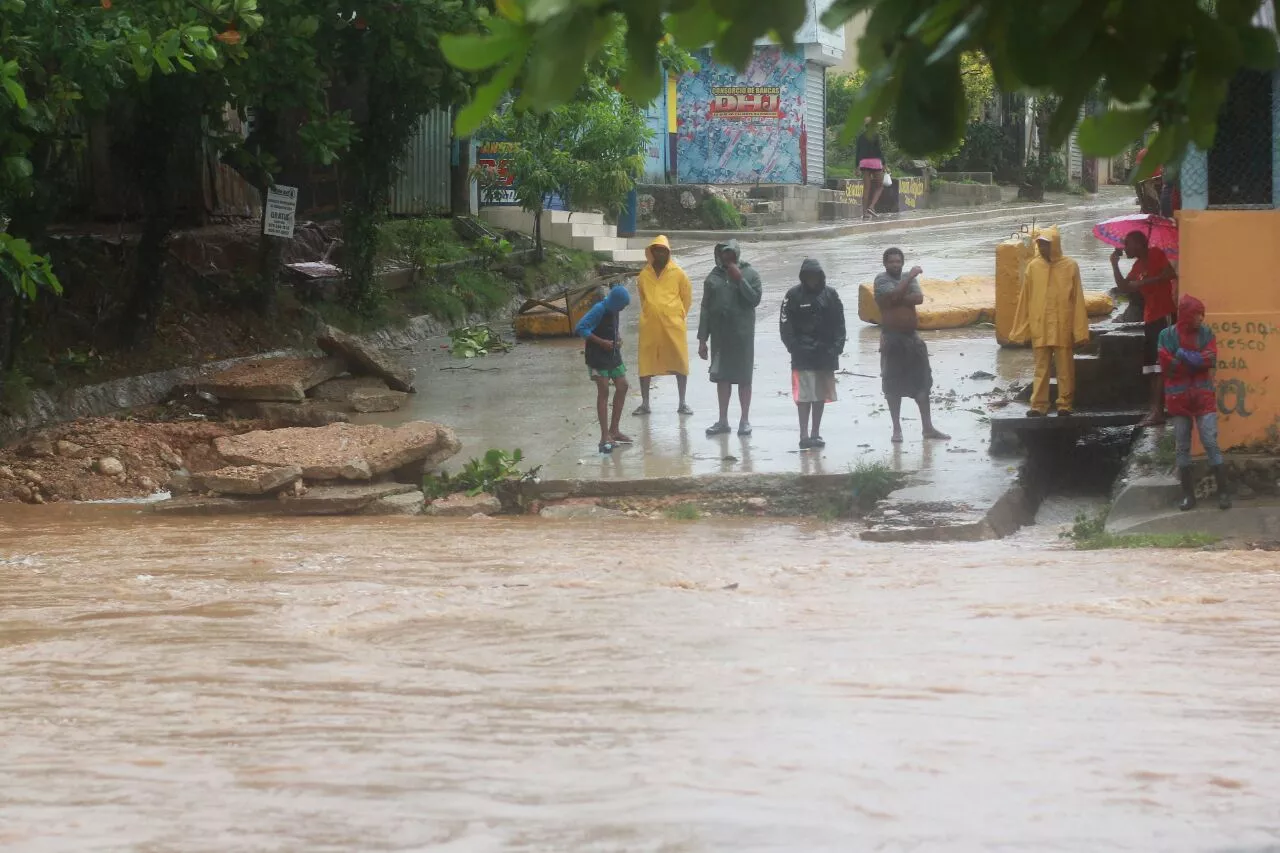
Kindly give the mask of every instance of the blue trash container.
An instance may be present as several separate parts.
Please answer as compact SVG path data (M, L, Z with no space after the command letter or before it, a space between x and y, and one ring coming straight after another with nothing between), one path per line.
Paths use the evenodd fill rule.
M632 237L636 234L638 214L638 192L634 189L629 192L625 205L618 216L617 233L619 237Z

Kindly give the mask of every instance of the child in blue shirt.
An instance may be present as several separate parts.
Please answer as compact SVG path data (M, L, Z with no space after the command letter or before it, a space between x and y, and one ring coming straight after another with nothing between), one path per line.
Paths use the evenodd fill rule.
M574 332L584 340L584 355L590 379L597 385L597 412L601 433L598 449L602 453L611 453L618 444L630 444L633 440L620 431L620 421L629 385L621 352L622 347L620 314L630 303L630 295L624 285L614 285L604 299L591 308L578 324ZM609 417L609 383L615 385L612 418Z

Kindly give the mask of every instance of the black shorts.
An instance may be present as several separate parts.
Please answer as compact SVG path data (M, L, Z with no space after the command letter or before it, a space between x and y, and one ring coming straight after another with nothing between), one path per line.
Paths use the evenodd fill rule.
M1158 374L1162 372L1159 359L1159 336L1170 324L1169 318L1162 318L1144 324L1144 364L1143 371L1144 375Z

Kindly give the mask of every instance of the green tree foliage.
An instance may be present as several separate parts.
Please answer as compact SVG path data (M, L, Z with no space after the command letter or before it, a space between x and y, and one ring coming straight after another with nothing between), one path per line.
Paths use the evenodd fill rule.
M501 178L511 178L516 199L523 209L535 215L535 237L538 253L542 257L541 214L553 193L560 193L577 209L599 209L617 215L644 169L644 152L652 135L641 109L613 87L621 83L627 65L625 44L617 33L607 43L571 102L540 113L521 107L518 101L497 112L484 123L478 137L512 144L507 176L501 176L482 168L475 171L483 192L491 199L507 188ZM681 71L697 67L690 55L672 49L665 56L670 68Z
M1062 99L1049 125L1049 144L1055 148L1065 142L1085 101L1101 82L1109 99L1124 106L1086 120L1079 135L1083 149L1101 155L1116 154L1154 123L1162 129L1150 144L1143 172L1180 154L1192 142L1205 150L1213 144L1217 115L1233 75L1243 67L1271 70L1278 64L1275 33L1251 25L1259 0L895 0L836 0L822 20L832 27L869 12L867 31L859 44L859 58L868 77L850 109L844 134L854 136L867 115L883 117L893 111L892 134L911 156L937 155L957 146L969 119L965 97L965 53L980 51L990 60L994 82L1003 91L1049 91ZM493 72L458 122L462 131L477 127L508 89L519 86L522 104L546 109L570 101L589 63L616 27L615 14L624 14L629 64L623 90L640 103L653 99L662 83L658 47L669 33L679 46L693 50L712 43L716 60L745 68L757 38L770 35L789 43L803 22L808 0L653 0L623 4L584 0L497 0L498 13L482 33L450 40L445 46L451 61L468 70Z
M126 115L156 93L180 91L180 85L169 81L219 75L219 70L243 55L243 38L262 23L254 0L211 0L201 4L171 0L137 0L124 9L107 0L96 3L70 3L59 0L0 0L0 220L8 234L1 272L11 287L0 287L0 349L11 367L17 326L25 306L41 292L59 292L58 282L46 258L36 252L42 248L44 229L59 207L71 158L77 153L69 141L76 123L93 114L121 107ZM189 99L177 97L166 102L168 123L138 121L138 128L160 128L163 134L183 125L179 119L189 107ZM162 137L141 135L164 163L169 154ZM159 171L146 152L131 146L138 163Z
M964 98L969 124L982 118L984 108L996 94L993 73L990 64L981 52L969 52L962 57ZM829 74L826 81L827 99L827 124L830 129L846 127L850 116L856 108L858 98L870 80L867 72L860 70L851 74ZM882 147L890 170L906 167L913 158L906 153L894 134L896 111L891 107L881 119ZM833 160L853 161L854 153L854 138L843 132L832 149ZM935 167L954 159L963 147L964 138L954 148L927 158Z
M386 218L391 187L420 117L436 108L460 102L466 97L471 77L446 63L439 43L443 34L473 29L479 20L473 0L353 0L341 8L352 10L341 17L349 24L337 29L328 56L339 65L334 68L334 83L344 87L360 106L353 110L354 138L344 167L348 180L347 203L343 214L347 302L358 311L367 312L380 298L376 280L375 260L379 241L379 227Z
M641 110L615 93L603 93L543 112L507 109L488 121L478 136L512 142L507 169L518 204L535 216L535 241L540 258L542 254L541 214L554 193L562 194L577 209L600 209L617 214L644 169L644 152L650 133ZM475 171L483 192L490 200L507 188L498 174L480 168Z

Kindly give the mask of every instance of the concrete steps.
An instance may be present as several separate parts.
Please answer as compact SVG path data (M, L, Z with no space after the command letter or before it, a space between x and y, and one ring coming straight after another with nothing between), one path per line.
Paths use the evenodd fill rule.
M544 211L541 220L542 237L545 241L581 251L589 252L604 260L616 263L644 263L643 247L635 247L625 238L618 237L616 227L606 223L603 213L568 211ZM480 218L500 228L533 234L535 221L533 215L518 208L493 206L480 209Z

